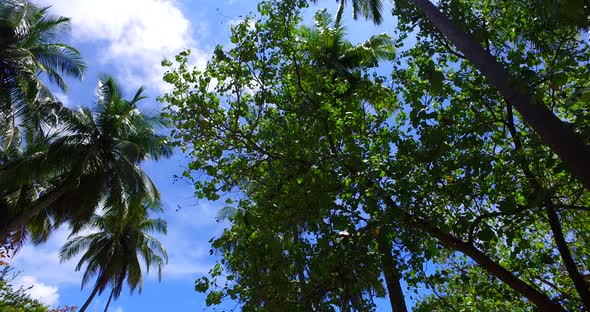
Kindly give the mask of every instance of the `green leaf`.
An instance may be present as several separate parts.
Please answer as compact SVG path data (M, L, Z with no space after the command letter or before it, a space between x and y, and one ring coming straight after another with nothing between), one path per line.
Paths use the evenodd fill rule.
M205 293L209 288L209 281L207 277L201 277L195 281L195 291L202 293Z
M551 78L551 82L554 87L558 88L566 84L568 80L569 76L565 73L561 72L562 73L557 73L552 76Z
M441 94L443 90L444 81L444 77L443 73L437 70L432 70L434 71L431 71L429 76L430 90L432 94L437 95Z
M206 301L207 306L217 305L221 304L221 301L223 297L223 292L221 291L213 291L207 294Z
M477 234L477 238L484 242L488 242L494 240L496 236L495 233L490 227L486 226L485 225Z

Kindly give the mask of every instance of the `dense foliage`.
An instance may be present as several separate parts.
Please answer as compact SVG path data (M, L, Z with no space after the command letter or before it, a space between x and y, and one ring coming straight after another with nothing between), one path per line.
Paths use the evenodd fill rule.
M232 226L211 242L222 258L209 275L196 280L195 290L208 293L207 304L219 304L225 297L239 300L245 311L374 310L374 297L388 294L393 310L406 310L400 279L421 294L414 308L422 311L541 310L547 311L578 310L588 304L588 216L590 195L577 174L557 156L559 152L534 131L515 109L514 98L506 98L506 92L448 39L411 1L396 1L393 12L399 22L392 38L382 33L357 46L346 42L338 11L335 24L324 10L317 14L313 29L301 25L300 9L306 7L306 1L267 1L259 4L259 13L233 28L230 48L218 47L204 72L187 68L188 51L163 64L170 68L164 79L175 87L161 99L169 103L169 114L177 126L174 136L193 160L184 176L194 181L198 196L214 200L228 197L221 217L228 217ZM437 10L454 26L466 31L467 40L476 42L512 80L509 88L531 97L554 117L588 148L589 61L590 47L580 36L581 24L567 22L527 1L452 1L442 1ZM373 1L356 1L357 11L375 19L378 6ZM392 60L387 67L377 68L379 60ZM386 68L393 69L389 78L378 74ZM416 44L408 45L408 36L417 36ZM394 58L393 47L404 48Z
M81 254L76 270L84 270L82 286L94 281L93 291L80 310L85 311L98 293L111 292L105 310L127 284L131 292L142 289L142 267L160 269L168 261L165 249L150 233L167 233L166 221L151 216L162 211L158 190L140 166L144 160L170 157L173 148L161 131L172 121L174 142L191 158L183 177L194 183L198 198L227 202L218 215L231 225L210 243L220 262L195 282L195 290L207 294L206 305L218 305L228 298L239 303L243 311L376 311L376 298L387 297L393 311L577 311L590 309L590 46L589 42L590 4L587 0L438 0L394 0L391 13L397 22L391 33L350 39L343 21L344 7L350 5L355 19L362 16L379 24L388 21L383 0L340 0L337 12L317 11L312 24L302 18L309 5L305 0L267 0L231 30L230 46L217 46L204 70L189 68L190 50L163 62L171 91L160 98L169 106L164 116L149 116L137 109L145 91L142 87L127 101L113 77L100 78L95 104L75 110L64 107L51 93L47 81L66 92L66 78L81 79L86 69L78 50L61 42L69 30L69 18L55 16L25 0L0 0L0 242L1 250L15 252L28 240L42 244L58 226L67 226L72 234L59 255L64 261ZM0 310L5 311L47 311L46 307L12 286L14 278L3 260L0 275Z
M14 269L8 265L2 264L0 271L0 310L7 312L45 312L49 309L40 302L30 297L27 291L31 286L29 288L23 287L16 287L14 284L16 278L18 274L14 272Z

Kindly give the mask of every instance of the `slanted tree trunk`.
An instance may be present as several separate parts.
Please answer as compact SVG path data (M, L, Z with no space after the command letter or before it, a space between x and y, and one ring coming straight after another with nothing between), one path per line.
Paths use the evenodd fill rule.
M427 221L416 217L407 212L403 212L404 222L411 228L417 228L429 234L447 248L458 251L468 256L472 259L483 269L503 282L517 293L529 300L532 304L536 305L539 311L548 312L565 312L565 309L559 304L554 302L543 293L523 281L470 243L465 242L450 234L444 231ZM390 198L387 194L382 194L382 198L388 206L395 208L397 206L394 200ZM396 211L401 210L396 208Z
M569 170L586 188L590 190L590 147L584 143L569 125L563 122L545 105L524 87L519 85L519 81L513 76L488 52L458 27L434 5L428 0L411 0L437 29L471 62L490 82L502 95L506 101L513 105L523 118L540 137L543 143L550 147L561 159Z
M386 283L391 306L393 312L407 312L407 308L403 291L400 282L400 276L397 270L397 265L393 258L391 251L391 242L381 239L379 240L379 252L381 255L382 270L385 278Z
M548 216L549 224L553 234L553 238L555 242L561 257L568 273L574 284L577 291L580 296L587 311L590 311L590 293L589 286L584 279L577 267L563 234L562 228L558 213L552 203L549 203L546 208Z
M473 259L477 264L489 273L502 281L513 290L521 295L538 307L539 311L551 312L566 311L562 306L550 300L547 296L523 281L517 277L511 272L489 257L474 246L459 239L450 234L445 232L424 220L414 218L409 214L405 214L411 224L427 232L440 241L446 247L454 250L459 251Z
M1 229L0 230L0 242L6 242L12 231L20 227L25 225L33 218L46 209L52 204L56 202L60 197L67 193L70 188L68 183L64 183L55 189L44 195L33 203L33 204L11 220L10 220L8 224Z
M84 304L80 309L78 312L85 312L88 307L98 292L99 289L98 284L93 290L91 294Z
M553 202L549 199L545 203L548 222L553 235L553 239L568 273L573 282L576 289L581 298L586 310L590 311L590 291L588 285L579 270L573 258L564 236L560 218ZM511 104L507 102L507 127L512 137L516 151L522 150L523 146L515 127L513 113ZM535 189L537 193L542 194L546 193L546 191L530 169L527 163L521 160L520 166L525 176Z
M6 240L12 231L24 225L29 221L51 205L67 192L70 186L66 184L62 184L61 186L47 194L43 196L33 203L31 207L29 207L10 221L5 227L0 230L0 241L6 241Z
M107 312L110 304L113 297L114 292L114 288L113 288L110 293L110 295L104 310L104 312Z

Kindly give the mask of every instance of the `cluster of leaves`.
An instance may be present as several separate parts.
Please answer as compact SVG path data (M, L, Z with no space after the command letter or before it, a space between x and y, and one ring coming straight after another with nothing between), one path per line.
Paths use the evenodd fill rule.
M199 88L188 92L195 102L181 101L187 94L176 97L169 95L163 99L175 106L172 117L179 121L177 126L192 143L186 147L195 158L191 168L205 170L213 179L199 182L198 196L217 199L216 189L229 190L237 186L252 197L238 202L231 216L234 226L212 244L224 254L224 261L213 270L212 279L204 278L197 283L197 290L205 291L223 272L222 265L233 273L225 278L230 282L223 291L209 292L208 304L219 303L224 296L239 298L245 302L243 310L255 310L265 307L271 310L328 310L332 305L367 310L374 306L372 296L385 294L379 276L381 271L378 257L365 257L378 251L367 242L376 240L367 231L341 236L335 229L352 231L362 216L358 209L349 210L333 205L339 188L352 185L314 165L323 159L324 165L338 170L339 162L330 159L331 145L325 131L350 133L366 140L375 133L361 119L376 126L385 123L390 113L380 108L378 114L370 113L373 109L363 98L382 99L379 105L393 106L391 91L373 83L373 77L359 70L376 65L378 59L392 57L392 50L385 44L392 40L382 34L356 46L343 41L343 28L333 28L326 12L317 13L315 28L297 28L298 14L297 5L286 3L260 4L262 15L278 17L256 22L252 30L247 23L236 26L232 40L238 46L227 53L218 47L205 75L191 74L186 71L187 52L178 56L179 70L168 74L166 79L178 88ZM320 59L312 56L325 46L346 61L333 66L333 56ZM349 207L359 201L351 195L340 205ZM215 88L224 93L208 92L213 80L217 82ZM284 59L290 53L295 60ZM198 101L204 105L193 106Z
M258 20L252 16L232 29L232 48L218 47L203 73L187 68L188 51L165 63L170 69L164 79L175 87L161 99L169 104L169 113L177 128L173 135L194 159L184 176L195 181L197 196L214 200L235 189L242 195L222 212L233 224L221 237L212 240L213 248L223 254L219 264L196 284L197 291L208 292L207 304L218 304L227 297L241 301L245 310L294 311L323 310L372 310L374 296L384 296L384 281L394 310L406 309L399 279L415 289L425 286L433 292L417 303L417 310L496 310L503 307L522 311L576 309L583 305L584 293L574 286L575 273L588 276L588 217L590 193L574 179L556 156L514 111L511 103L409 2L396 0L394 11L399 20L395 43L384 33L356 46L346 42L338 15L334 24L325 11L318 12L314 28L300 27L299 9L306 7L306 1L268 1L260 3ZM517 88L525 88L543 103L551 103L550 110L588 142L588 45L579 38L580 27L549 18L535 24L530 18L542 19L543 15L533 3L518 1L442 1L439 9L452 21L464 29L513 75ZM373 72L379 60L393 60L391 82ZM416 44L395 57L392 46L401 47L412 32L419 39ZM207 172L207 179L192 179L191 171ZM434 263L436 272L425 268Z
M50 309L39 301L30 297L28 291L34 286L25 287L21 286L17 288L13 283L18 276L18 272L15 272L14 269L7 264L0 264L1 269L0 272L0 307L1 311L10 312L75 312L78 308L75 306L67 306Z
M1 265L2 269L0 271L0 310L8 312L44 312L48 311L48 307L36 300L31 298L27 292L32 286L27 288L22 286L17 288L13 283L18 274L14 273L14 269L7 265Z

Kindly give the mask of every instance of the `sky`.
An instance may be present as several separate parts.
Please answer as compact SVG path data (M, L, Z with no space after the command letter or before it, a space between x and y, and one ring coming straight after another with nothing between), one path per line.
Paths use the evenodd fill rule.
M171 58L184 49L191 49L191 63L197 67L203 67L217 44L229 45L229 26L238 22L247 14L256 10L257 0L32 0L40 6L51 6L50 13L71 18L72 34L65 41L80 50L88 66L84 81L68 81L69 87L67 93L55 92L56 96L67 106L72 108L91 105L94 101L94 92L100 74L111 74L119 83L129 98L141 86L145 86L148 97L140 106L145 112L158 112L163 106L154 99L169 89L162 79L163 70L160 64L164 58ZM158 236L168 251L170 263L164 268L162 281L158 282L157 275L151 272L144 279L142 294L130 295L125 289L119 299L111 303L110 312L157 311L215 311L206 307L204 295L194 292L194 280L207 273L217 260L216 255L210 255L209 239L220 234L227 224L216 222L217 210L224 205L223 201L211 202L193 197L193 186L183 181L174 182L173 176L181 174L188 162L187 157L179 152L169 159L144 163L143 167L155 182L162 196L165 212L162 216L168 221L168 235ZM74 270L77 258L61 264L59 260L59 249L67 239L68 229L58 229L46 244L38 246L26 245L12 260L12 265L21 272L18 281L19 285L34 287L29 291L32 296L53 307L60 305L82 305L92 290L92 284L81 290L81 273ZM351 12L347 10L345 16L351 41L362 41L374 34L394 29L393 19L388 17L380 28L366 22L353 22ZM324 8L335 14L337 1L321 0L305 12L307 23L311 24L311 17L316 10ZM96 297L88 310L90 312L103 311L108 297L108 291L101 296ZM218 311L235 308L235 302L226 302ZM380 311L389 311L385 301L379 301Z

